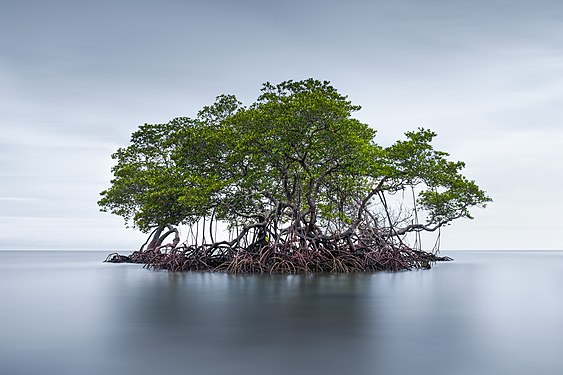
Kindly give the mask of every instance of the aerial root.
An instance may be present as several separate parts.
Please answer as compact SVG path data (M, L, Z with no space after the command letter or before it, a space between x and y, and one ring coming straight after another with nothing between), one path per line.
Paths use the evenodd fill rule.
M137 251L128 256L111 253L104 261L115 263L141 263L150 269L163 269L171 271L209 271L233 273L279 273L286 274L309 273L339 273L385 271L395 271L430 268L435 262L452 260L451 258L409 248L402 244L388 243L378 248L371 248L367 246L350 246L349 242L340 241L307 243L306 241L292 241L256 244L252 247L242 248L237 245L232 246L212 244L193 246L183 245L177 248Z

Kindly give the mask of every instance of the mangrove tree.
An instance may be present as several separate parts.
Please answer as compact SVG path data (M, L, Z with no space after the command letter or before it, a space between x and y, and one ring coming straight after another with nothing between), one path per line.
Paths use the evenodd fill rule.
M433 251L422 251L417 233L434 232L456 219L471 218L471 207L484 207L491 199L474 182L461 174L465 163L448 160L448 153L433 148L434 132L421 128L406 133L404 138L385 148L376 142L376 130L352 116L359 108L327 82L309 79L263 85L260 96L252 105L245 106L232 95L219 95L214 103L201 109L194 118L180 117L163 124L145 124L132 134L130 145L116 150L111 187L101 192L100 209L124 217L126 224L148 233L148 239L139 250L128 256L113 254L107 260L145 263L148 267L178 271L189 270L211 270L231 272L344 272L428 268L433 261L443 259Z

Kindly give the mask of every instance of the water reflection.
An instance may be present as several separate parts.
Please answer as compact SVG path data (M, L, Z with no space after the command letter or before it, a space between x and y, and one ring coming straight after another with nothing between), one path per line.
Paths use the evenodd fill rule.
M129 320L128 332L122 331L122 337L114 343L116 350L120 346L128 346L127 353L132 357L137 353L150 351L158 357L165 358L171 368L187 367L198 373L215 373L227 371L231 373L302 373L318 371L325 373L340 373L365 361L367 348L361 342L367 338L366 323L371 317L365 315L367 299L361 298L363 293L370 294L365 287L370 277L330 276L235 276L220 274L192 273L161 275L167 282L133 283L127 290L131 303L124 305L117 321ZM163 361L153 364L148 360L143 366L147 372L156 371ZM118 301L128 297L115 296Z
M358 275L244 276L204 273L175 273L147 271L136 265L101 264L102 253L0 253L0 374L147 374L151 373L238 374L414 374L560 374L563 368L559 350L563 343L563 253L519 252L504 253L484 252L454 253L456 261L425 271Z

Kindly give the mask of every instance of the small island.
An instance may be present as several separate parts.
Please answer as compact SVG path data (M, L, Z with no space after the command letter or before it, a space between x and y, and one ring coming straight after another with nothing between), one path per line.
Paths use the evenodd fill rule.
M385 148L375 142L376 130L351 116L360 109L326 81L308 79L301 81L287 81L276 85L265 83L255 103L245 107L232 95L220 95L214 103L201 109L195 118L180 117L163 124L145 124L132 134L131 143L113 154L116 164L112 170L114 177L98 203L102 210L124 217L126 223L148 234L147 240L140 249L129 255L110 254L105 261L142 263L149 268L175 271L204 270L234 273L293 273L393 271L430 268L433 262L450 259L438 255L436 251L422 251L418 235L422 232L436 232L456 219L471 218L470 207L484 207L491 199L475 183L461 174L465 163L447 160L448 153L434 149L431 143L436 133L422 128L405 133L405 138ZM180 235L180 226L186 234Z

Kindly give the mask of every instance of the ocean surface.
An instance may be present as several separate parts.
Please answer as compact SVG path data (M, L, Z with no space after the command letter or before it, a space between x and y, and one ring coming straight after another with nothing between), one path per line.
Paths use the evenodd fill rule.
M174 273L144 270L140 265L102 263L108 252L0 251L0 375L203 374L382 374L437 375L474 374L478 375L563 374L563 252L532 251L524 252L442 252L454 258L455 262L439 263L431 270L375 274L271 276L238 276L216 273Z

